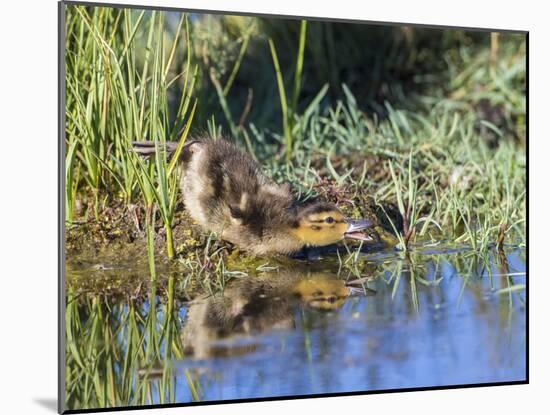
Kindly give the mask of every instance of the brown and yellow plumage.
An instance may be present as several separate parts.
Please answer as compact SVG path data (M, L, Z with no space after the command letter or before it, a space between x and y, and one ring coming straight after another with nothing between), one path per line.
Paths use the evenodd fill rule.
M334 204L321 201L315 201L304 204L297 201L292 194L287 184L281 185L275 183L263 174L258 163L239 149L235 145L224 139L201 139L188 141L179 157L182 169L181 188L185 205L191 216L206 230L213 232L241 249L257 255L290 254L298 251L306 246L323 246L335 243L347 236L361 238L359 231L369 226L368 221L348 221ZM137 142L134 146L137 152L145 155L154 153L154 142ZM173 151L176 143L167 143L167 151Z

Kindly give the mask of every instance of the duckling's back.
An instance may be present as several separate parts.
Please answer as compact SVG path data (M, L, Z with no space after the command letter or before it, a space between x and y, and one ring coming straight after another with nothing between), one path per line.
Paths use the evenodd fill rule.
M191 216L205 228L216 233L225 239L236 244L241 248L258 253L264 253L270 250L270 242L275 240L280 229L286 227L291 219L290 211L293 201L289 188L277 185L269 180L261 171L259 165L250 157L241 151L233 144L223 139L201 139L189 143L185 148L181 157L183 172L181 187L185 205Z

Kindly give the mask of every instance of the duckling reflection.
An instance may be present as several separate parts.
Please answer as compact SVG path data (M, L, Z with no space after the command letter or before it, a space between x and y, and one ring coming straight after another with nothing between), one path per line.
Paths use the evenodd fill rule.
M339 309L354 292L345 282L331 274L322 272L304 273L280 272L275 277L270 273L265 273L255 278L248 278L236 281L224 290L223 296L213 296L196 301L189 306L182 334L184 352L197 358L218 357L248 353L256 350L257 345L241 341L230 347L231 342L226 341L232 336L241 337L276 329L291 329L295 327L294 312L296 307L302 306L318 310L331 311Z

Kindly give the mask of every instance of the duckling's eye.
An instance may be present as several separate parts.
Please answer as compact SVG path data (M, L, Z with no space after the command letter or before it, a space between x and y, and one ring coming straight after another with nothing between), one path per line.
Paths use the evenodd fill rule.
M326 223L331 224L334 222L334 218L332 217L327 217L325 220Z

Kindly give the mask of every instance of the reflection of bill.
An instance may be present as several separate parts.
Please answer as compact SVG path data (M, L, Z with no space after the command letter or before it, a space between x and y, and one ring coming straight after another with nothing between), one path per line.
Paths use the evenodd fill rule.
M251 344L228 347L229 342L220 342L221 340L276 329L291 329L295 327L293 308L300 305L318 310L330 311L340 308L355 290L349 288L344 281L328 273L299 273L282 272L278 273L267 273L260 276L238 280L229 285L221 296L213 296L195 301L189 307L183 329L182 336L185 354L200 358L241 354L255 350Z

